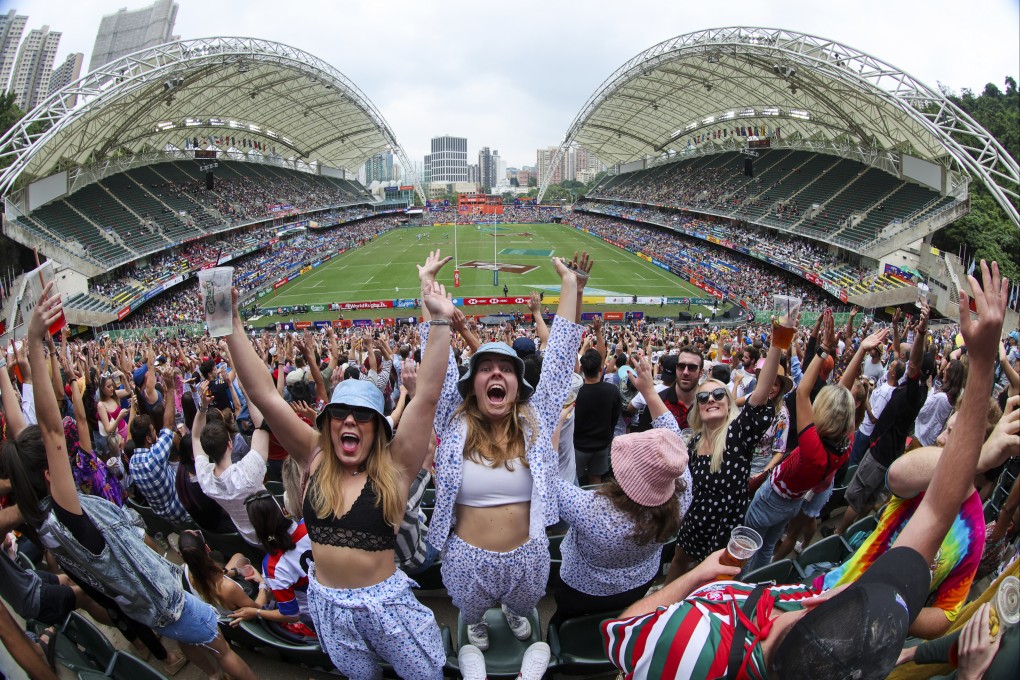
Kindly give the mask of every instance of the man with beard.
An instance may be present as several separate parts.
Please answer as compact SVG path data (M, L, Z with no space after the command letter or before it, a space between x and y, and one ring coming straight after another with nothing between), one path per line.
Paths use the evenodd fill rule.
M695 392L700 381L704 362L703 356L689 345L680 350L679 355L665 355L660 359L661 377L663 384L659 391L659 395L675 418L681 430L689 428L687 415L695 400ZM628 408L633 411L641 409L641 413L634 431L642 431L651 429L651 420L643 399L639 393L631 402Z

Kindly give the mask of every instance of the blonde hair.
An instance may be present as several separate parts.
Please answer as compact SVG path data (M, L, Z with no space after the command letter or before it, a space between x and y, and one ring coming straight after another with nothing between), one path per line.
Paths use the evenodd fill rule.
M851 391L841 385L826 385L819 393L812 404L816 431L820 439L828 439L839 442L849 437L855 426L855 404Z
M382 507L385 522L396 528L402 523L406 502L400 491L401 474L393 462L381 420L377 417L376 434L366 462L366 473L376 489L376 507ZM307 492L316 515L320 519L326 518L330 513L339 518L343 515L342 475L343 469L333 450L330 421L328 416L320 432L320 445L322 461L309 483Z
M706 430L700 415L700 404L695 403L695 408L688 412L688 421L692 428L700 433L708 444L711 452L710 472L715 473L720 470L726 447L726 436L728 428L738 414L735 402L729 389L718 380L710 379L699 384L695 392L700 392L707 384L714 383L723 388L726 393L726 400L728 408L726 419L720 426L710 432Z
M526 454L526 447L534 442L535 418L531 407L519 398L513 404L510 414L500 423L493 423L487 419L478 406L476 395L471 391L456 410L455 415L463 414L467 422L467 434L464 447L464 457L479 463L484 462L493 467L501 465L510 470L510 462L521 459L527 467ZM525 428L532 432L530 441L525 441Z

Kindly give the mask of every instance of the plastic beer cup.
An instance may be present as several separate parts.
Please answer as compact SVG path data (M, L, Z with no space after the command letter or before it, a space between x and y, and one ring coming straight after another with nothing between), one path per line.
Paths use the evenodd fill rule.
M763 546L763 539L757 532L747 526L738 526L733 529L724 554L719 561L725 565L743 568L751 558Z
M775 319L773 326L772 340L780 349L789 349L796 329L795 325L802 302L801 298L784 295L774 295Z
M234 267L216 267L208 269L200 270L198 274L200 295L208 329L211 336L218 337L230 335L233 330L231 286Z

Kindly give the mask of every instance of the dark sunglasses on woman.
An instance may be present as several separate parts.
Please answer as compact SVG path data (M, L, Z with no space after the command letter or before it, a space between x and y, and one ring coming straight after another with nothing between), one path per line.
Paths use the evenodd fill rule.
M331 418L339 420L345 420L349 415L353 415L355 421L362 423L371 422L376 415L376 412L370 409L357 407L350 407L340 404L330 404L326 406L326 412Z
M715 401L725 401L727 392L725 388L717 388L710 391L697 392L696 396L698 403L703 405L709 402L710 398Z

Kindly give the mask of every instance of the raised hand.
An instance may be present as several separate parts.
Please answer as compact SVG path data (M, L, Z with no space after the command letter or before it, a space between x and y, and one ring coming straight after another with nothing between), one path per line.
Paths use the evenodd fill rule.
M647 357L642 356L636 367L637 375L631 378L631 383L639 392L643 393L647 390L654 390L654 383L651 365Z
M424 265L417 265L418 271L419 279L423 286L427 282L435 281L437 274L444 265L453 258L450 256L442 257L438 249L429 253Z
M537 315L540 313L541 301L540 294L536 291L532 291L530 294L529 300L527 304L529 310L533 315Z
M969 296L961 289L959 308L961 332L964 338L971 361L995 362L997 352L997 348L1004 320L1009 284L1008 278L1000 276L998 264L993 261L990 268L985 260L981 260L982 285L979 285L975 277L967 276L970 283L978 319L972 319L970 313Z
M199 383L198 387L198 391L200 402L200 407L204 409L208 408L212 399L212 395L209 389L209 381L206 380Z
M860 347L865 353L869 352L878 347L884 346L889 332L889 328L884 328L870 335L861 341Z
M445 286L437 283L433 280L423 281L422 292L422 301L428 310L433 319L452 319L454 314L455 308L450 297L446 292Z
M418 372L418 363L410 358L403 362L401 373L401 383L409 395L413 398L416 391Z
M54 322L59 318L62 312L62 304L58 295L50 297L56 282L50 281L44 288L30 318L28 328L28 336L45 340L50 326Z

